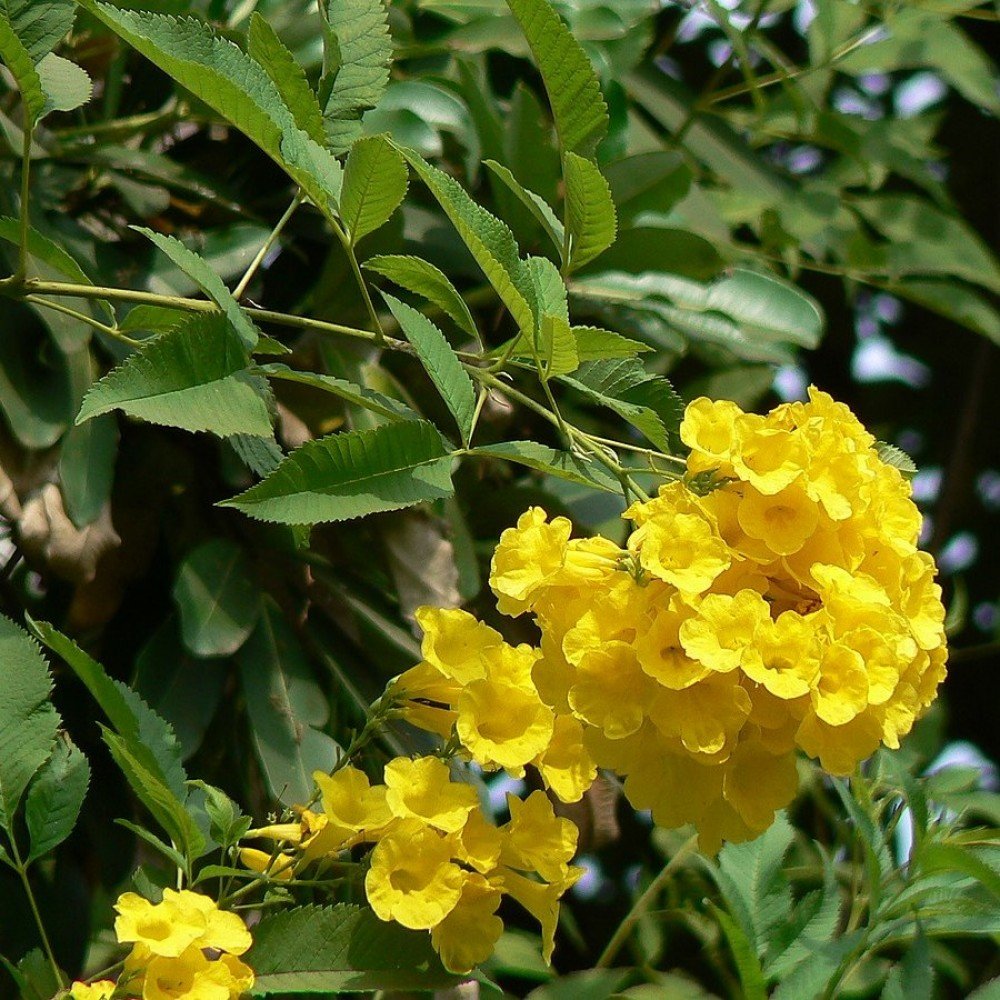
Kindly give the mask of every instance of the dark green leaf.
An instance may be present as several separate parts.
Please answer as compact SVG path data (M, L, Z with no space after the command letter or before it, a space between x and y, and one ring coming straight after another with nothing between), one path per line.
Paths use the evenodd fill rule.
M408 171L402 155L383 135L360 138L352 147L345 166L340 209L346 231L352 245L385 224L403 201L408 187Z
M513 174L510 169L494 160L487 159L484 164L498 179L527 209L540 225L551 241L556 250L561 254L564 248L565 238L564 226L547 202L539 195L523 187Z
M110 501L119 438L116 419L109 415L105 415L69 429L63 440L59 462L60 484L66 511L76 526L82 528L96 520L104 506Z
M481 446L471 449L469 454L517 463L541 472L587 486L619 494L622 488L617 479L596 461L586 460L567 452L559 451L533 441L514 441Z
M37 63L53 49L73 27L76 9L74 0L0 0L0 14L5 14L33 62Z
M90 778L90 768L85 756L68 737L58 741L50 758L36 775L29 788L25 806L25 818L30 837L30 850L26 861L31 862L50 852L67 838L74 828L86 794Z
M31 129L45 110L46 98L39 75L29 52L20 39L9 19L4 12L0 9L0 59L10 72L14 79L20 92L25 112L26 126Z

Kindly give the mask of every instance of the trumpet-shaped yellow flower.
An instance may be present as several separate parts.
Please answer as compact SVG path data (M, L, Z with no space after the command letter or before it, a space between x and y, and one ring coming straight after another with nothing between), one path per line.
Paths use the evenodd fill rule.
M534 506L520 516L516 528L508 528L502 534L491 564L490 584L498 599L497 606L502 613L514 616L521 614L530 607L536 594L554 578L563 567L572 526L568 519L559 516L549 523L546 512Z
M533 762L546 786L563 802L578 802L596 779L596 765L585 745L583 725L573 715L560 714L555 717L552 737L547 747Z
M547 962L551 961L559 912L559 901L564 893L583 875L585 869L571 867L564 879L551 883L537 882L509 869L500 868L491 878L491 882L513 898L540 923L543 959Z
M673 516L651 519L639 527L629 539L629 548L638 551L640 565L652 575L690 594L700 594L707 590L713 582L731 564L731 555L728 547L705 515L680 513Z
M816 632L817 624L815 617L809 619L793 611L785 611L775 620L763 620L757 626L754 643L742 661L743 672L752 680L762 685L776 697L786 700L791 700L808 694L815 683L820 667L820 642Z
M619 739L630 735L640 729L655 688L654 682L640 667L633 647L620 641L612 641L585 654L578 665L576 680L569 693L569 702L577 717L603 730L609 738Z
M91 983L75 981L70 988L70 996L75 1000L110 1000L116 988L116 983L109 980L98 980Z
M154 904L135 893L128 892L121 895L114 905L118 915L115 921L115 933L120 943L142 943L154 956L177 957L202 938L206 932L207 922L204 912L199 908L182 905L165 898L163 902Z
M190 947L178 957L153 956L145 968L142 992L143 1000L228 1000L233 995L239 995L230 966L222 961L210 961L198 947Z
M457 974L467 973L490 957L503 929L503 922L495 915L502 898L501 891L480 874L470 874L465 877L458 902L446 917L431 929L431 940L446 969Z
M451 781L450 769L444 761L431 757L421 757L416 759L397 758L385 765L384 774L386 803L394 816L401 818L415 818L445 833L456 832L464 827L469 816L480 805L475 789L470 785Z
M502 767L510 769L520 769L545 750L552 736L554 727L554 713L540 699L535 690L503 681L479 680L466 686L459 697L456 730L463 745L474 761L488 768Z
M750 698L735 673L722 674L712 674L696 684L680 690L661 688L649 708L650 720L667 738L678 738L690 753L712 755L719 754L733 744L751 710Z
M555 816L552 804L542 791L536 790L524 801L509 793L507 798L512 820L501 830L502 836L501 863L517 870L537 872L544 880L552 882L566 877L569 863L577 850L578 830L570 820Z
M702 599L695 615L680 624L679 638L686 653L712 671L723 673L735 670L747 656L755 640L758 627L770 619L768 606L759 593L749 590L742 590L735 595L709 594Z
M415 617L423 632L421 651L425 662L431 665L445 677L462 685L485 675L481 660L483 652L491 647L499 646L503 640L499 633L479 621L472 615L459 609L437 609L427 606L416 609Z
M276 855L254 848L244 847L239 850L239 861L248 869L262 874L266 873L270 878L287 881L294 876L295 857L280 853Z
M349 840L374 838L394 818L386 800L386 787L381 785L371 786L367 774L352 766L345 766L332 775L317 771L313 776L322 796L322 804L328 823L309 846L306 853L310 857L336 850Z

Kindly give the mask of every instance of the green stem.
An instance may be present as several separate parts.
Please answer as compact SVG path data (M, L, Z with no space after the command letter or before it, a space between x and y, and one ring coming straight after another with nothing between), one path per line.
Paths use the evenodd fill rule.
M18 266L15 277L18 282L23 282L27 273L28 249L30 230L29 201L30 197L31 163L31 152L33 137L33 126L28 126L23 133L21 189L20 219L21 223Z
M305 193L299 191L285 212L275 225L267 239L237 285L232 294L234 298L238 301L242 298L261 265L298 208L305 199Z
M142 342L129 337L116 328L105 324L86 314L66 306L59 302L50 301L39 296L29 294L24 297L24 301L66 315L86 324L129 347L136 348L141 346Z
M342 227L330 219L331 226L342 245L350 263L352 271L362 296L377 342L381 347L385 342L385 335L355 252L353 243Z
M9 838L13 860L29 903L40 937L45 953L56 982L61 985L64 980L49 940L27 873L28 866L23 862L20 853L15 837L12 832Z
M595 964L594 968L607 968L627 941L638 922L659 894L668 880L684 860L695 851L698 837L694 835L682 845L636 901L629 912L621 923Z

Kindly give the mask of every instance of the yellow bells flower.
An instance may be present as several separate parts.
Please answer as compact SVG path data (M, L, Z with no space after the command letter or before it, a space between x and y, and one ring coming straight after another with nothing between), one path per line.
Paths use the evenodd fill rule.
M552 804L543 791L535 790L524 801L508 792L507 800L512 819L501 829L502 839L501 863L520 871L535 871L547 881L556 881L565 877L568 871L568 863L576 852L579 830L569 819L555 816Z
M543 960L550 964L554 947L554 938L558 922L560 897L584 874L584 868L570 867L565 878L553 883L541 883L528 878L510 869L502 868L491 877L491 882L513 898L539 922L541 930Z
M687 404L679 431L681 439L693 452L688 466L694 471L729 465L733 454L739 444L737 422L743 414L736 404L727 400L714 401L704 397L700 397Z
M109 980L97 980L90 984L76 980L72 985L69 992L73 1000L110 1000L116 988L116 983Z
M740 744L726 763L723 790L724 798L735 810L755 835L764 831L773 823L775 812L789 804L794 798L798 788L798 775L795 755L791 753L774 754L756 740Z
M481 663L481 654L487 649L500 645L503 640L499 633L477 620L473 615L458 609L438 609L431 607L421 607L416 610L415 617L423 632L421 649L424 660L449 679L461 684L483 677L484 673Z
M650 699L656 688L655 682L640 668L633 646L620 641L610 641L600 648L589 651L581 659L577 667L577 678L569 693L569 702L576 716L601 729L611 739L623 738L637 731L643 722Z
M245 835L244 839L265 839L296 844L302 841L302 823L300 821L287 823L273 824L263 827L249 830Z
M696 615L682 622L679 631L680 641L686 653L713 671L724 673L736 669L747 656L747 650L753 645L758 627L770 619L769 607L760 594L746 588L735 595L708 594L700 602Z
M535 596L563 567L572 526L566 517L557 517L550 523L545 511L538 507L532 507L519 517L516 528L508 528L502 533L491 563L490 585L497 597L497 607L501 612L515 617L531 607Z
M918 645L925 650L933 650L943 645L945 641L944 623L945 611L941 598L941 588L934 580L936 570L933 559L925 553L917 553L905 561L902 571L903 584L904 588L900 608Z
M793 611L785 611L774 621L763 621L758 625L754 643L742 661L743 672L752 680L762 685L771 693L781 699L791 700L808 694L819 672L820 649L816 633L817 619L815 615L807 618Z
M176 891L166 887L163 896L163 905L173 905L186 912L201 912L205 922L204 931L194 943L201 948L210 948L236 955L243 954L252 945L252 938L241 917L235 913L219 910L215 901L204 895L186 890Z
M745 415L738 421L737 430L740 435L740 446L733 456L733 466L736 476L764 495L773 495L784 491L803 475L805 469L806 451L803 440L793 432L765 427L763 420L755 415Z
M261 874L267 873L270 878L281 880L290 880L294 875L295 858L284 854L279 854L275 856L268 852L253 848L244 847L239 849L239 860L247 868Z
M381 785L371 786L368 776L362 771L348 764L332 775L317 771L312 775L320 791L323 810L329 821L327 826L321 833L324 838L331 839L341 835L345 841L360 833L365 840L374 837L394 818L386 800L386 788Z
M813 710L806 714L797 732L797 743L807 754L819 760L823 769L834 776L850 776L861 761L870 756L878 747L883 735L881 721L871 712L862 713L840 726L833 726L821 720Z
M849 722L866 709L868 704L869 685L864 660L858 652L843 642L834 642L824 650L819 679L812 693L812 704L817 717L831 726L841 726Z
M503 837L500 830L487 820L483 812L478 809L470 813L462 829L452 837L452 841L454 857L481 873L488 874L498 865L501 852Z
M422 757L415 759L400 757L387 763L384 770L385 796L386 802L393 815L400 818L415 818L445 833L461 830L472 811L477 809L479 802L475 789L470 785L451 781L450 767L443 761L433 757Z
M637 659L643 671L662 685L673 690L682 690L700 680L709 673L709 668L688 656L680 641L680 627L683 621L695 614L694 609L676 599L672 599L667 607L660 608L646 628L641 631L635 643Z
M473 682L464 688L458 702L457 732L462 745L476 762L487 768L501 767L515 770L530 762L547 747L553 733L554 715L550 708L543 703L534 689L505 681L481 680Z
M760 540L774 553L784 556L797 552L814 532L820 520L820 511L817 505L800 485L794 484L767 496L755 489L747 489L739 505L737 514L740 527L751 538Z
M681 690L659 689L649 709L649 718L665 737L678 739L690 753L712 755L719 754L733 744L752 708L748 692L740 685L737 673L713 674L696 684Z
M114 907L118 914L114 927L119 943L139 943L146 947L153 956L178 957L203 936L206 929L206 916L200 909L179 905L175 902L165 900L157 905L134 893L127 892L118 897Z
M429 929L439 924L458 903L466 875L452 860L452 849L448 840L416 819L400 820L379 841L372 852L370 867L365 879L366 896L375 913L382 921L394 921L411 929Z
M842 452L842 442L827 436L821 442L820 449L812 454L803 484L808 496L821 505L828 516L835 522L843 521L852 516L862 505L858 490L859 484L873 477L874 473L855 452Z
M231 1000L235 1000L240 996L249 992L254 985L255 977L253 970L246 964L239 959L229 954L222 954L216 962L226 967L229 973L229 987Z
M464 880L460 898L453 910L431 930L432 945L438 953L446 969L457 974L465 974L490 958L503 930L503 922L495 915L502 898L501 891L486 880L482 875L468 874Z
M629 550L638 552L640 564L647 572L689 594L699 594L707 590L721 573L729 567L731 560L730 549L716 531L705 513L680 514L648 520L635 530L629 538Z
M198 947L190 947L178 957L153 956L146 967L142 993L143 1000L231 1000L233 974L229 966L222 962L208 960Z
M533 762L546 786L563 802L578 802L596 779L597 771L596 766L584 743L584 733L582 724L570 714L558 714L555 718L553 734L550 743Z

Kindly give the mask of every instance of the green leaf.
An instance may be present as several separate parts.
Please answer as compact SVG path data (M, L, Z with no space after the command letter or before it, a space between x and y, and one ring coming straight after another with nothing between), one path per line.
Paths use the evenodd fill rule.
M767 1000L768 994L763 973L753 947L742 927L725 912L710 902L709 905L722 930L733 956L742 988L741 996L747 1000Z
M36 68L46 99L43 115L53 112L71 112L81 107L91 99L93 84L87 72L76 64L53 53L48 53L38 64Z
M617 234L617 216L609 185L596 163L570 152L565 157L565 175L567 223L570 235L570 270L578 269L597 257L613 244Z
M958 846L935 843L929 843L924 845L919 854L918 862L921 870L925 872L957 872L976 880L995 897L1000 901L1000 876L995 869L981 859L970 849Z
M691 186L692 174L683 154L676 152L653 151L624 158L607 165L604 172L610 186L622 227L631 227L642 217L648 215L666 217L673 207L686 196Z
M361 119L364 112L375 107L381 99L389 82L389 67L392 57L392 45L388 27L387 9L383 0L324 0L327 37L327 71L320 85L328 145L338 155L349 149L361 133ZM336 48L336 66L330 65L330 43Z
M470 449L469 455L478 456L513 462L544 473L579 484L617 494L621 492L620 482L599 463L581 458L565 451L559 451L532 441L513 441L481 446Z
M255 10L250 21L247 46L249 56L261 65L279 92L299 129L320 145L325 144L326 136L323 115L315 94L309 84L303 67L299 64L268 21Z
M418 419L418 415L409 407L400 401L369 388L334 376L311 372L293 370L280 363L271 363L260 367L256 370L269 378L294 382L336 395L347 403L364 408L393 421Z
M218 275L203 258L175 238L140 227L133 227L152 242L217 305L248 350L253 351L260 335L256 327L240 307Z
M888 443L879 441L876 445L877 455L882 462L895 468L907 476L915 475L919 469L907 453L897 447Z
M448 277L434 265L417 257L400 255L386 255L369 258L362 267L385 276L404 289L422 296L445 312L457 326L479 341L479 335L475 322L467 304Z
M51 683L47 664L37 644L27 633L8 618L0 615L0 827L10 834L13 828L14 816L25 790L32 778L49 758L59 725L59 716L50 701Z
M108 414L69 429L63 439L59 460L59 479L66 511L76 526L81 529L96 520L111 495L119 437L115 418Z
M476 393L471 379L439 328L420 312L390 295L382 293L391 312L456 421L460 432L463 445L467 448L471 436L476 403Z
M156 337L89 389L77 418L77 424L117 408L133 417L194 432L209 431L221 437L242 434L270 437L272 432L267 402L269 391L266 381L248 371L250 360L245 346L233 331L227 319L219 313L197 314L169 333Z
M204 793L204 806L210 822L210 835L221 846L225 847L237 843L246 833L252 822L252 818L242 814L238 806L224 791L201 780L194 780L187 783L192 787L199 789ZM227 870L225 874L231 874L237 870ZM204 875L204 869L200 874L199 881Z
M80 4L171 77L239 129L288 172L327 217L338 199L342 170L331 154L299 129L292 114L264 69L233 43L215 35L205 23L191 18L175 18L145 11L126 11L99 0L79 0Z
M352 246L360 239L384 225L403 201L408 187L408 171L402 155L383 135L360 138L352 148L346 163L341 198L341 215Z
M394 923L382 923L370 909L342 904L332 907L301 906L263 919L254 929L254 944L245 959L256 972L252 995L311 992L327 994L379 990L424 990L445 989L455 984L459 978L446 973L431 946L428 934L408 930Z
M30 850L26 861L30 863L50 852L67 838L74 828L86 795L90 778L90 769L87 759L69 738L65 737L57 743L52 755L36 775L29 788L25 806L25 818L30 838Z
M967 1000L1000 1000L1000 976L983 984L967 996Z
M772 1000L798 1000L805 997L822 997L839 974L845 960L860 943L864 932L855 931L828 942L814 946L808 959L799 963L791 973L781 981L770 995Z
M10 21L4 14L0 12L0 59L13 76L21 95L25 113L25 122L28 129L32 128L45 110L46 98L39 75L29 52L22 43Z
M652 351L651 347L645 343L627 338L615 332L600 328L587 326L575 326L571 328L576 342L577 355L580 361L604 360L617 358L632 357L637 354Z
M549 98L561 149L565 153L574 152L591 157L608 130L608 112L594 69L580 44L547 0L506 0L508 5L524 32L542 76Z
M403 154L437 200L478 264L522 331L535 331L535 317L531 281L513 235L506 225L473 200L459 183L442 171L429 165L417 153L403 149Z
M252 736L268 787L272 795L287 805L309 802L314 790L313 771L331 771L341 753L337 743L320 729L328 720L329 706L325 695L313 678L312 671L295 634L274 606L265 605L254 631L237 655Z
M229 656L237 651L254 629L260 610L260 592L253 580L251 565L242 548L226 538L214 538L189 552L180 565L173 589L173 598L179 612L181 633L184 645L193 655L206 658Z
M34 63L38 63L56 46L73 27L76 9L74 0L0 0L0 15L5 15Z
M438 432L426 421L410 421L379 426L371 430L330 435L307 443L288 456L267 479L219 506L234 508L261 520L295 525L344 520L382 511L393 510L453 495L450 475L451 459Z
M881 1000L932 1000L934 993L934 972L928 940L918 924L915 938L904 954L901 961L892 968L887 979L881 995Z
M942 279L932 279L908 278L889 283L886 290L893 294L916 303L967 328L983 335L995 343L1000 344L1000 315L983 295L959 283Z
M548 203L540 195L523 187L510 169L494 160L488 159L483 163L527 209L540 225L561 255L564 247L565 237L564 226Z
M649 272L666 272L701 281L713 278L721 271L724 263L716 246L702 236L685 229L647 226L624 230L611 247L607 250L587 269L587 273L618 271L639 275Z

